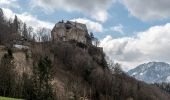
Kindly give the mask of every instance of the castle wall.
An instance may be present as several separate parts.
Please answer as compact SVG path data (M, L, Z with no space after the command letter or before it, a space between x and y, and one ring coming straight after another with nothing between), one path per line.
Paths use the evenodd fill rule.
M79 24L75 24L77 25L62 23L57 23L52 31L52 35L53 41L65 41L76 40L78 42L85 44L87 44L88 38L87 39L88 34L87 30L86 25L82 24L83 25ZM70 27L68 29L66 26L66 25Z
M86 44L86 40L85 35L89 33L85 33L83 30L77 29L71 29L69 33L68 31L67 34L68 38L67 36L68 40L75 40L82 43Z
M65 37L66 35L65 29L63 28L56 28L53 33L53 38L54 42L56 40L62 40L62 37Z

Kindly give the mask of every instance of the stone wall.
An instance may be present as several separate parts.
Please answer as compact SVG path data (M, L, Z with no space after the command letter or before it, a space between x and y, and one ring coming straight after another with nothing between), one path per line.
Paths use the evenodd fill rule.
M51 34L52 36L53 41L67 41L74 40L81 43L86 44L87 44L88 41L90 44L89 35L87 31L86 25L78 23L77 24L72 22L66 23L62 22L64 23L59 22L61 23L57 23L53 29Z

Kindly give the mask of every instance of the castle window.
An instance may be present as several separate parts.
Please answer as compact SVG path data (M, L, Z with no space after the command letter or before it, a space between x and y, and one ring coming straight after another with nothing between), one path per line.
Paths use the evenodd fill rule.
M69 24L66 24L65 27L67 30L71 29L73 27Z

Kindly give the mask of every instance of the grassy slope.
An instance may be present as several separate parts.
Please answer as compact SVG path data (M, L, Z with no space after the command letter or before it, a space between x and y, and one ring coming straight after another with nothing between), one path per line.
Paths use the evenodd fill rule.
M0 97L0 100L20 100L22 99L17 99L4 97Z

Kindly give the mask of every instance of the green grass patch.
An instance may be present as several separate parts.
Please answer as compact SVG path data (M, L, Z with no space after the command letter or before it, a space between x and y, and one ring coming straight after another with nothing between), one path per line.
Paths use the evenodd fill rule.
M23 100L21 99L17 99L13 98L3 97L0 96L0 100Z

